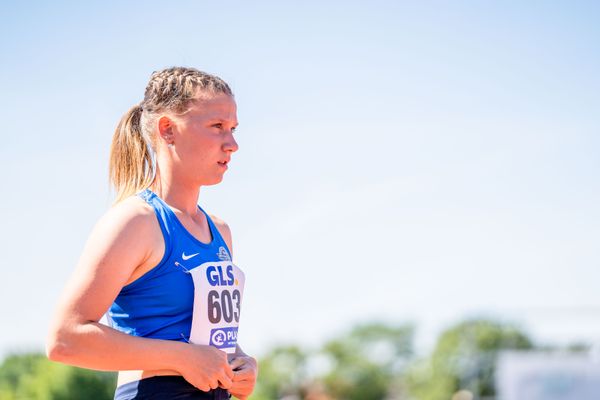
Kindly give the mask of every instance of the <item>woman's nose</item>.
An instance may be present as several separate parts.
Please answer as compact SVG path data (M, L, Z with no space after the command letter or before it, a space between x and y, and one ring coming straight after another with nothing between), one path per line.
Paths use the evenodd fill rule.
M236 152L239 148L238 144L233 135L233 131L232 133L231 131L226 142L223 148L227 151Z

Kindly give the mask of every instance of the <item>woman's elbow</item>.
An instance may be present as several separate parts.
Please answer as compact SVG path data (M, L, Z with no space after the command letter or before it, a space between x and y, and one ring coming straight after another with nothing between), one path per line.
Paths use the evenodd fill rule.
M46 355L50 360L58 362L67 363L69 359L73 356L73 345L71 344L69 339L70 335L62 329L58 329L50 332L47 338L46 345Z
M46 345L46 357L52 361L61 362L65 360L68 347L59 341L53 338L48 338Z

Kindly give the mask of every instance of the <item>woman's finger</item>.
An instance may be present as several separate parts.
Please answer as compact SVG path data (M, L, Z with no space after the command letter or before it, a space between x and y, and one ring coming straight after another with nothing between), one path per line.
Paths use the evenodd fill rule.
M232 387L233 380L227 375L229 374L223 373L219 379L219 386L225 389L228 389Z
M247 363L245 357L239 357L235 358L231 361L230 366L232 370L239 370Z
M249 369L245 369L237 371L236 372L232 381L237 382L251 379L255 376L252 370L248 368Z

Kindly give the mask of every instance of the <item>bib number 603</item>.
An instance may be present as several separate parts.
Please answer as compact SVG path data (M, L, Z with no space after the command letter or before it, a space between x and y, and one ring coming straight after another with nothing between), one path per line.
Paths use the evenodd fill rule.
M235 320L236 323L239 323L240 309L241 295L238 289L231 291L227 290L224 290L220 292L216 290L209 291L208 296L208 318L211 323L219 323L222 318L225 322L229 323Z

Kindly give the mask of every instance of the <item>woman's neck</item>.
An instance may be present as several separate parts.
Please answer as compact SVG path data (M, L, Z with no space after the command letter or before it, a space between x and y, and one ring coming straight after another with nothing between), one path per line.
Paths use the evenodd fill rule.
M157 171L155 178L150 188L155 194L165 201L168 205L177 210L190 216L196 215L198 209L197 207L200 190L200 187L190 187L190 186L178 181L172 177L168 177L160 176L159 171Z

